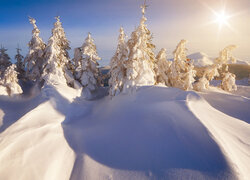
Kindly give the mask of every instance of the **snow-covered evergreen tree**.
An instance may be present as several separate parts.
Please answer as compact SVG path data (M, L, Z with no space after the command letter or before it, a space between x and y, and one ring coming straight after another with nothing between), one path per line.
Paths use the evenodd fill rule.
M125 40L126 35L125 34L123 29L121 26L120 30L120 34L118 40L118 44L117 49L114 56L112 58L110 64L110 70L109 75L110 73L109 86L109 95L111 96L115 96L122 92L124 83L125 73L126 70L124 66L124 62L127 60L128 56L128 49L127 44Z
M3 76L3 74L5 71L12 63L11 63L9 55L6 53L7 49L6 49L2 46L1 45L0 54L0 74L1 72L0 76Z
M19 48L17 48L17 53L15 57L16 61L17 61L16 64L16 68L18 69L16 69L18 73L18 78L20 79L25 77L25 66L23 61L24 57L22 56L20 52L22 50Z
M26 75L30 80L38 80L41 78L42 68L44 61L44 50L46 45L40 37L39 34L40 34L40 30L38 28L36 24L36 20L33 18L29 17L29 21L33 26L32 34L32 38L28 44L29 48L29 51L26 57L25 58L24 62L27 68Z
M186 48L185 46L187 41L185 40L181 40L179 44L177 46L174 52L174 60L170 67L169 79L170 81L171 86L179 88L185 90L191 90L193 87L192 83L196 80L194 78L196 73L194 69L193 62L188 61L186 54Z
M194 89L198 91L203 91L209 88L210 84L210 80L211 82L215 77L219 77L220 76L218 70L220 66L221 68L221 65L217 64L212 64L214 65L207 66L204 71L202 78L199 79L194 85Z
M209 87L209 82L205 76L204 76L198 80L193 86L194 86L194 90L199 91L203 91L208 89Z
M75 55L74 59L75 63L77 66L75 72L75 76L78 81L82 84L85 97L89 99L92 98L93 93L97 90L100 85L98 79L99 72L98 65L99 65L97 61L101 59L98 55L94 41L89 32L88 35L83 44L81 48L76 48L75 51Z
M166 49L164 48L162 48L156 57L156 64L155 68L156 78L156 83L159 84L163 84L167 86L169 86L170 85L169 80L168 73L169 75L170 67L172 62L167 60L166 51Z
M1 83L0 84L6 88L6 91L10 97L11 96L18 94L21 94L22 92L22 90L18 83L17 73L15 69L16 69L16 65L14 64L12 64L12 65L8 67L4 73L4 77L1 79Z
M215 77L219 77L219 73L218 70L220 67L220 65L218 64L212 64L214 65L207 66L205 69L204 74L205 78L209 81L212 81Z
M235 77L237 77L233 74L229 72L225 72L224 74L223 72L223 78L221 84L221 88L226 91L233 91L237 90L237 87L235 83Z
M226 47L221 51L220 50L219 56L220 57L216 58L215 63L221 65L226 65L231 59L231 62L235 63L236 62L236 58L232 55L232 51L238 46L235 45L230 45Z
M229 72L228 71L228 65L227 65L230 60L234 63L236 62L236 58L234 56L233 58L232 51L238 46L232 45L230 45L226 47L219 53L219 57L215 60L215 63L219 65L219 69L223 78L221 84L221 88L226 91L230 91L237 90L237 87L235 83L235 75Z
M123 92L131 91L135 90L137 86L148 85L154 85L155 83L155 75L154 70L155 56L153 51L155 47L152 43L152 35L150 31L148 29L146 24L145 23L147 19L145 16L146 4L144 3L145 4L141 7L142 9L142 16L140 24L138 28L133 32L132 31L131 37L128 41L129 54L128 59L125 63L126 72L126 76L124 84Z
M75 82L71 71L69 68L69 61L70 63L68 51L69 49L70 51L69 42L66 38L64 30L62 27L62 23L61 23L58 15L57 17L55 17L56 21L52 30L52 35L49 39L47 46L45 49L45 62L43 68L43 72L42 76L46 83L49 84L58 84L60 83L65 84L69 84L74 87L74 82Z

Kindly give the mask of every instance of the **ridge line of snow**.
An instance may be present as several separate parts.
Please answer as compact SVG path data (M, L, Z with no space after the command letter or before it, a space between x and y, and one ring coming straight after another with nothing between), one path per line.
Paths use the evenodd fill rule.
M249 124L236 118L234 118L214 108L206 101L201 97L198 99L189 95L187 97L187 104L190 109L193 113L201 122L208 130L212 135L219 146L225 154L228 160L230 160L232 166L237 173L240 179L244 179L246 180L250 178L248 164L250 160L250 154L248 154L250 147L250 143L249 139L250 135L250 128ZM236 127L241 129L240 133L237 134L233 131Z

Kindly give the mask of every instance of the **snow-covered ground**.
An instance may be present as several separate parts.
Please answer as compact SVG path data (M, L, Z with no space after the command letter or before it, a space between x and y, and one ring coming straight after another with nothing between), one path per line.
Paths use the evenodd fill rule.
M95 179L208 179L250 179L250 87L242 83L233 94L214 88L206 92L199 93L192 91L183 91L179 89L159 86L143 86L133 95L121 95L111 98L107 96L91 101L87 101L81 97L81 92L64 86L47 86L43 88L41 93L30 96L9 98L5 96L0 96L0 179L9 180L69 179L76 180L84 179L88 180Z

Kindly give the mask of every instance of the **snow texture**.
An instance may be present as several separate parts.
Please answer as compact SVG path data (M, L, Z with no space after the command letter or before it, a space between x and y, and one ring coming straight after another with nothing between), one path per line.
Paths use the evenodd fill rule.
M249 148L250 140L249 113L250 99L241 95L226 93L218 89L199 94L174 88L162 87L140 87L137 92L130 95L121 94L111 99L107 97L94 101L86 101L83 97L79 97L79 91L61 84L56 86L44 86L41 93L32 97L17 100L7 99L0 97L0 115L1 119L0 132L0 161L4 162L0 167L0 179L18 179L22 180L37 179L70 179L74 180L97 179L202 179L240 179L245 180L249 179ZM250 89L244 86L242 90L249 95Z

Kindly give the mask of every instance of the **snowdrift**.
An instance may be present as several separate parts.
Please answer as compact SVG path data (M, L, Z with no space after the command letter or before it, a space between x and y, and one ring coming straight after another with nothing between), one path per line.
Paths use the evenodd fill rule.
M70 179L74 180L85 179L238 179L249 179L250 161L250 128L249 124L250 114L248 110L250 106L250 99L242 95L235 95L218 92L208 92L204 93L186 92L175 88L159 87L154 86L142 87L133 95L120 95L113 98L107 97L92 101L86 101L80 96L80 92L64 86L51 87L47 85L38 96L14 101L0 96L0 116L1 120L0 139L0 159L1 163L0 170L0 179ZM235 111L231 111L235 102Z

